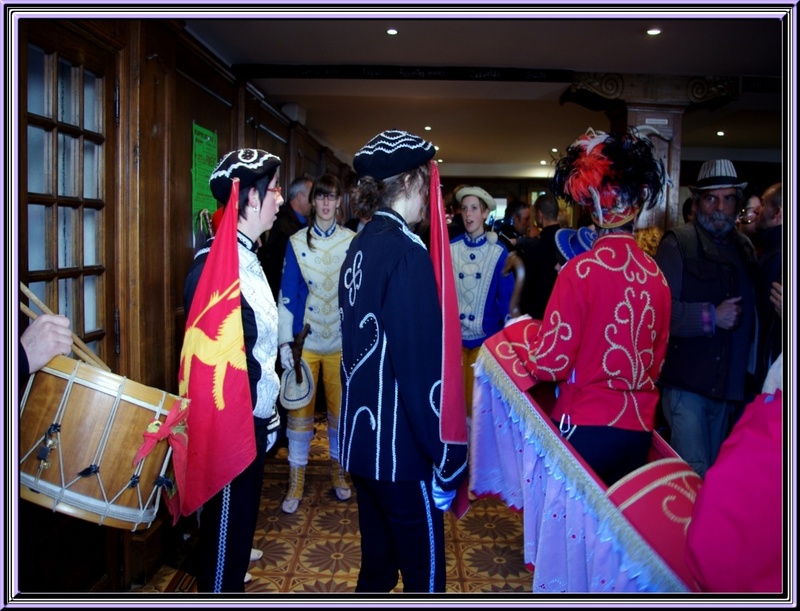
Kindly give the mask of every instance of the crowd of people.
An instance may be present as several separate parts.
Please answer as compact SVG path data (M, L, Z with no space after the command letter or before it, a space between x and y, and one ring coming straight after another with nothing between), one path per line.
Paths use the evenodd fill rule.
M443 435L445 417L469 424L474 364L480 345L520 313L542 321L527 364L534 380L558 383L559 392L552 418L564 437L608 485L645 463L659 409L668 423L670 445L703 477L714 478L718 458L730 466L750 426L774 441L781 422L769 428L752 412L770 401L762 391L782 357L782 188L778 183L750 202L732 161L715 159L704 163L683 207L684 222L665 231L636 227L640 212L664 203L665 171L649 140L632 129L622 133L586 132L557 161L551 189L531 205L515 202L505 225L496 234L486 223L497 202L480 186L461 185L446 197L454 212L446 219L432 143L405 131L389 130L376 135L353 158L359 182L350 195L352 229L339 223L344 192L336 176L300 177L291 182L285 203L278 185L281 159L263 150L243 149L225 154L209 180L221 211L236 206L229 223L238 256L238 312L249 398L246 410L256 447L239 474L209 494L197 511L201 536L198 590L206 592L242 592L252 551L266 452L282 442L288 446L289 478L282 511L293 514L302 500L315 411L324 399L331 459L331 486L341 501L356 491L362 556L357 592L389 592L402 580L405 592L445 592L444 517L468 471L468 440ZM21 370L34 372L55 355L69 353L70 325L63 317L40 317L22 334L20 349ZM300 360L316 385L304 405L281 405L281 372L297 370ZM209 269L214 235L196 254L183 289L189 313L203 274L212 287L217 269ZM592 219L584 234L562 227L560 200L583 207ZM506 264L513 251L525 267L519 312L511 304L515 281ZM455 369L441 341L455 328L463 351ZM693 547L692 566L703 575L710 560ZM781 443L759 445L772 469ZM726 588L750 589L727 574ZM763 494L752 503L774 503L774 495ZM453 379L464 391L450 395ZM530 237L530 219L538 230ZM445 235L444 247L433 235Z

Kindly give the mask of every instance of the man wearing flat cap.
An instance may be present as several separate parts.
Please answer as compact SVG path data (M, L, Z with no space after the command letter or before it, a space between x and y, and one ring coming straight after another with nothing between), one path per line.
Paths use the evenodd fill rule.
M696 211L693 221L675 227L666 232L655 257L669 284L672 298L672 311L668 349L660 379L664 414L670 427L670 444L702 477L713 463L732 425L732 419L745 400L745 386L748 373L753 373L755 364L756 318L754 289L758 271L755 253L751 242L734 228L747 183L739 180L730 160L710 160L701 166L696 184L691 189Z

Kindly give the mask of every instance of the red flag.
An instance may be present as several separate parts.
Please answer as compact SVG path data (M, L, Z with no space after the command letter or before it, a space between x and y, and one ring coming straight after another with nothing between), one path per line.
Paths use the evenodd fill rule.
M442 313L442 384L440 418L440 438L443 443L466 444L468 440L462 364L462 342L453 268L437 163L431 160L430 201L431 229L430 236L430 252L433 263ZM469 510L469 478L465 478L457 490L456 495L451 504L450 510L458 520Z
M242 328L237 233L239 181L234 179L229 201L199 280L189 312L181 355L179 378L179 393L191 401L187 420L188 443L185 479L176 483L180 500L180 511L183 516L191 514L243 471L254 460L256 451L251 398Z
M430 234L430 253L432 258L442 312L442 382L440 424L440 440L446 443L467 444L466 410L463 384L462 355L462 343L456 290L447 228L441 192L438 166L435 161L431 161L430 202L431 229Z

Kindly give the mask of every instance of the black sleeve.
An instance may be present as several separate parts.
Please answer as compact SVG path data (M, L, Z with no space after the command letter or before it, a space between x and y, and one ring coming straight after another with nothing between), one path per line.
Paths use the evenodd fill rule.
M19 356L18 360L19 366L19 380L22 385L30 374L30 369L27 354L22 344L21 340L18 340L19 348Z
M208 255L206 253L194 259L187 275L184 285L184 315L188 318L191 305L204 265Z

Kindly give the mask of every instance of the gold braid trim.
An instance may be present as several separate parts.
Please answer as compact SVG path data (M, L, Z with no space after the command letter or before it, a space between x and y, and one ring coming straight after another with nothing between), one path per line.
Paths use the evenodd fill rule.
M648 573L646 582L662 584L662 590L666 592L688 592L688 588L624 516L618 507L611 501L602 487L577 460L574 453L567 448L560 435L551 429L546 415L533 402L530 396L520 390L510 379L488 348L484 344L480 349L477 361L484 374L499 393L508 407L512 420L518 420L527 441L533 444L539 454L547 457L546 470L551 477L554 471L560 471L564 474L569 494L583 499L585 504L597 518L598 523L606 526L628 558L622 565L639 567Z

